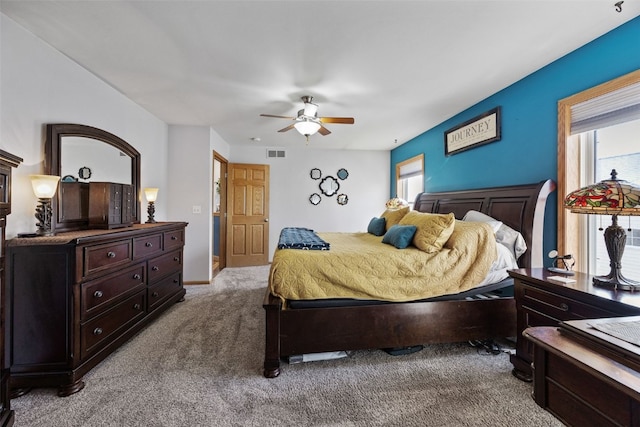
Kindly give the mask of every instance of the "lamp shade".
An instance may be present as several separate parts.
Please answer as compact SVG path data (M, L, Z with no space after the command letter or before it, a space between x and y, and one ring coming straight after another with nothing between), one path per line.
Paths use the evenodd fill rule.
M395 197L388 200L385 205L387 209L394 210L400 209L404 207L409 206L409 204L406 200L396 197Z
M640 188L636 185L623 180L616 179L617 173L614 168L611 173L611 178L579 189L572 192L567 195L564 200L564 207L575 213L588 214L613 215L640 215Z
M305 118L305 119L295 122L294 126L299 133L305 136L309 136L314 134L320 129L321 125L314 121Z
M157 198L158 190L160 189L156 188L144 188L145 197L148 202L155 202Z
M43 199L50 199L54 196L57 189L58 182L60 178L59 176L45 175L29 175L32 185L34 193L38 198Z

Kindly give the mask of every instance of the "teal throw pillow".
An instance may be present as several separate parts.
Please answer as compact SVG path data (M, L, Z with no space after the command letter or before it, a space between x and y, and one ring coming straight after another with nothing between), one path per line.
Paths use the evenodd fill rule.
M394 225L385 233L382 242L392 245L399 249L403 249L409 246L416 232L417 228L415 225Z
M386 219L384 218L379 218L376 217L372 218L368 226L368 233L372 234L376 236L382 236L385 234L386 224Z

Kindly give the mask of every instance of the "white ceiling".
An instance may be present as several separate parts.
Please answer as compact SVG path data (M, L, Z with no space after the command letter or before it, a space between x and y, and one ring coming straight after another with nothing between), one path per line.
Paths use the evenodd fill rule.
M615 0L391 1L268 0L250 1L75 1L0 0L1 11L168 124L211 126L230 144L257 144L251 138L261 138L260 145L278 147L305 144L304 138L294 130L282 134L276 131L291 123L284 119L264 118L258 114L293 115L302 107L300 96L310 94L319 105L318 116L355 116L355 125L330 124L330 136L313 135L309 146L336 149L392 149L432 127L640 14L640 0L626 0L621 13L615 12Z

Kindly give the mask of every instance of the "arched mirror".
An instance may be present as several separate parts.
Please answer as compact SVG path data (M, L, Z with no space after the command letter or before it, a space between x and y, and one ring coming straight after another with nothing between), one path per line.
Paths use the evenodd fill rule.
M52 201L53 216L52 221L52 229L56 232L84 229L88 228L88 181L112 182L132 185L134 192L134 202L132 208L133 223L140 223L139 187L140 183L140 153L128 143L115 135L97 128L76 124L48 124L46 130L45 157L45 173L68 178L59 183L59 191Z

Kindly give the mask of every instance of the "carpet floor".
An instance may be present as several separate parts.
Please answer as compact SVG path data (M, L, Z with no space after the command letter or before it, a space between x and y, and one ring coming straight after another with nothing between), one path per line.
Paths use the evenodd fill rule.
M264 349L264 314L261 304L267 284L268 266L224 269L215 279L213 285L187 286L186 301L176 304L85 376L86 388L66 398L57 397L55 389L37 389L12 401L18 426L291 426L562 426L560 422L536 405L531 397L532 385L513 378L507 352L494 356L463 343L424 346L425 350L405 356L391 356L380 350L358 351L343 359L283 365L279 378L267 379L262 376Z

